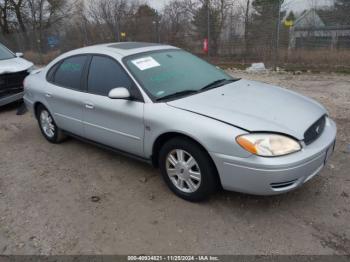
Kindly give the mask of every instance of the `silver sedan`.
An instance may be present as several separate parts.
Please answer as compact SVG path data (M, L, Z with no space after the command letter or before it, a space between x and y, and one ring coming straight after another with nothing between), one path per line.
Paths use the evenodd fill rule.
M191 201L202 200L220 188L257 195L273 195L290 191L301 186L319 173L326 163L335 148L336 126L323 106L313 100L282 88L257 82L234 78L217 68L183 50L171 46L142 43L112 43L82 48L66 53L55 59L45 68L34 72L25 79L25 102L38 121L42 133L49 142L56 143L62 142L69 135L148 162L159 168L168 187L178 196Z

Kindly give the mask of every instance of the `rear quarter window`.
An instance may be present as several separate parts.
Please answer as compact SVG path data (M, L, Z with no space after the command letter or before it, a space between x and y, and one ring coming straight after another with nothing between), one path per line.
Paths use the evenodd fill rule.
M49 69L49 70L46 77L49 82L53 82L54 80L54 74L59 66L60 64L60 62L57 63Z
M68 58L64 60L60 63L51 68L48 74L48 78L50 79L50 73L53 74L50 81L59 86L77 90L81 90L81 81L84 68L87 58L84 54L83 56L76 56Z

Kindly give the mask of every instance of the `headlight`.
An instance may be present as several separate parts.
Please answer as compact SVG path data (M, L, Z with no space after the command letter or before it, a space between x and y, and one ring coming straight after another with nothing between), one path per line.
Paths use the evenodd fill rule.
M253 154L265 157L281 156L296 152L301 150L301 145L295 140L286 136L274 134L255 133L257 134L249 134L238 136L236 139L237 143L246 150Z

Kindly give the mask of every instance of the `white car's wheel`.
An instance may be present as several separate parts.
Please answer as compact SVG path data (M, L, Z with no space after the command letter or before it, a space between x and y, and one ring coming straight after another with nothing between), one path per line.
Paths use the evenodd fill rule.
M197 191L200 186L201 182L201 171L197 162L195 158L191 154L184 150L180 149L173 149L168 155L166 161L166 168L167 174L170 180L177 189L185 193L193 193Z
M164 144L160 152L159 165L164 179L169 188L177 195L182 198L191 201L200 201L210 196L211 193L215 192L219 185L219 181L216 169L212 161L207 152L196 143L189 139L181 137L177 137L170 140Z
M40 129L42 133L47 140L52 143L58 143L62 142L65 138L66 137L64 133L57 126L51 114L44 106L40 105L37 110L37 117Z

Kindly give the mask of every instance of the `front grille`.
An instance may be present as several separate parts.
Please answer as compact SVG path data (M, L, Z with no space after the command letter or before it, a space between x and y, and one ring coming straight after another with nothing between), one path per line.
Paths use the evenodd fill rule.
M315 141L323 132L325 127L326 120L326 116L323 116L312 125L304 134L304 141L306 145L308 145Z
M23 81L25 77L29 74L27 71L22 71L20 72L12 73L8 73L0 75L0 97L23 91Z

